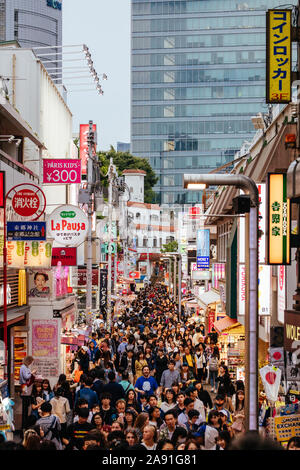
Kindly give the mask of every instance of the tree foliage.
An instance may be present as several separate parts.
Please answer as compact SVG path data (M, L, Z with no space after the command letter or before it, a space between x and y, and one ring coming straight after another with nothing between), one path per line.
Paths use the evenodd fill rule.
M98 157L101 163L101 170L103 174L107 174L108 169L110 161L110 158L113 158L113 162L117 169L119 176L121 176L122 172L127 169L137 169L144 170L146 174L144 182L144 199L145 203L152 203L154 199L154 192L152 189L158 180L155 173L152 168L147 159L139 157L134 156L129 152L118 152L111 146L110 150L106 152L97 152ZM107 179L103 178L103 183L106 187L107 183Z
M161 250L162 253L172 252L175 253L178 251L178 242L176 240L172 240L174 241L171 241L166 244L164 244L162 249Z

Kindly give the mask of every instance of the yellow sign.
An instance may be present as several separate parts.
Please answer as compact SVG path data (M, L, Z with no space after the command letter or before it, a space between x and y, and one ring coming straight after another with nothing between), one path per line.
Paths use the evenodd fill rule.
M292 37L291 20L292 10L276 10L267 10L267 28L266 32L267 36L266 40L267 48L266 94L266 103L289 103L291 100L291 80L292 48L291 49Z
M300 415L296 415L284 416L274 418L274 424L276 436L277 441L288 441L292 437L300 437Z
M286 180L286 174L269 174L268 177L268 238L268 264L275 265L285 265L290 264L290 212L290 201L287 197Z

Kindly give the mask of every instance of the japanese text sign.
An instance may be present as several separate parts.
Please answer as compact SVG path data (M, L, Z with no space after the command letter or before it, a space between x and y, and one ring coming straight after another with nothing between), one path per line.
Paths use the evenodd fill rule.
M268 210L267 231L268 235L267 239L268 243L267 263L273 265L285 265L290 264L291 260L290 235L290 201L287 196L286 174L274 174L268 174Z
M267 15L267 25L266 32L267 36L266 40L267 50L266 96L266 103L287 103L291 101L291 76L292 50L291 46L292 38L291 20L292 10L268 10Z
M298 414L287 416L280 416L282 417L276 416L274 419L274 425L276 437L277 441L281 442L283 441L287 441L291 438L296 436L299 437L300 435L300 415Z
M7 239L10 240L20 241L25 240L46 240L46 222L22 222L16 221L18 222L7 222Z
M71 205L63 205L55 209L48 217L48 231L49 237L54 239L58 243L62 245L75 247L80 245L86 238L88 227L88 220L86 215L79 207Z
M210 230L208 229L200 229L197 233L197 268L209 268L210 246Z
M43 159L43 184L64 184L81 183L81 161L77 159Z

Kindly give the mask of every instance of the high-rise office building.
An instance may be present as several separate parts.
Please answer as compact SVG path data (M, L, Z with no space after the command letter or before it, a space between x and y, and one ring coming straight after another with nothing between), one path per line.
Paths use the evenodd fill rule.
M282 0L172 0L132 0L131 115L131 132L132 154L148 158L160 179L156 187L157 201L163 204L185 204L201 202L201 193L184 191L182 187L182 173L208 172L233 160L235 154L246 140L251 140L255 131L250 117L260 112L266 112L265 95L265 38L266 10L283 4Z
M22 47L29 48L38 48L48 46L58 46L62 45L62 2L59 0L0 0L0 41L10 41L17 40ZM43 62L46 67L53 68L61 66L61 49L41 49L37 51L42 55ZM48 56L43 54L50 54Z

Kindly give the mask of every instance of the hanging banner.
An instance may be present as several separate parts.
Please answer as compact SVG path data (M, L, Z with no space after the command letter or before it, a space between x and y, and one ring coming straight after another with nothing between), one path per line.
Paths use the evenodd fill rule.
M281 370L273 366L267 365L259 370L262 382L266 395L267 399L274 403L277 401L281 377Z
M292 99L291 92L292 50L291 46L292 40L292 9L277 9L275 10L268 10L266 16L266 103L289 103Z
M55 209L48 217L47 229L49 237L55 240L59 244L67 246L76 247L84 241L86 237L88 229L88 219L85 213L79 207L71 205L62 205Z
M77 159L43 159L43 184L64 184L81 183L81 161Z
M290 201L287 196L286 174L282 174L268 173L268 201L267 236L268 245L267 254L267 264L274 265L289 265L291 261L290 232L291 232L290 209Z

